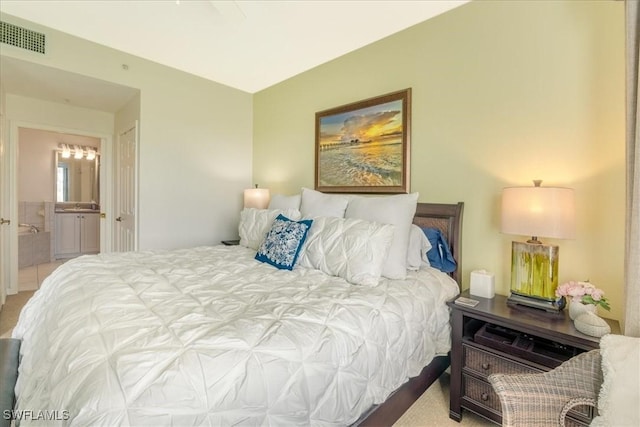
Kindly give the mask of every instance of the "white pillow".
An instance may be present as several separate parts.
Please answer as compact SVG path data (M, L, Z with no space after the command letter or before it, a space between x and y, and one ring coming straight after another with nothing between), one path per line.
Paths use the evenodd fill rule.
M240 245L257 250L269 231L275 218L281 213L288 218L295 221L300 219L300 212L295 209L268 209L246 208L241 211L239 227Z
M426 253L433 247L421 228L415 224L411 223L407 256L407 269L412 270L418 270L422 267L426 266L430 266Z
M354 197L350 200L345 213L345 218L357 218L375 222L395 225L394 235L390 250L382 270L382 276L392 279L405 279L407 272L407 257L410 229L417 206L418 193L412 193L381 197Z
M347 205L349 201L349 197L340 195L327 194L306 188L302 188L300 211L304 219L305 218L312 218L324 216L344 218Z
M593 419L591 426L640 426L640 338L609 334L600 339L601 359L601 366L603 373L603 380L598 399L598 408L599 416Z
M300 210L301 196L300 194L288 196L276 194L271 197L271 199L267 209L293 209Z
M298 262L300 266L317 269L329 275L341 277L351 283L367 286L376 286L379 281L384 263L392 241L394 232L394 226L389 224L381 224L358 219L350 219L330 217L316 217L312 225Z

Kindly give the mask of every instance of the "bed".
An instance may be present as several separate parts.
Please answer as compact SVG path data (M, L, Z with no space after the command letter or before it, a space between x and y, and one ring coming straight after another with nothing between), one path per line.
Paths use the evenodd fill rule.
M16 410L39 411L22 420L21 426L41 423L44 416L52 425L328 425L389 425L447 368L450 334L446 301L458 295L460 279L462 202L454 205L418 203L412 223L441 230L459 267L448 275L428 266L408 273L404 279L381 278L376 284L354 284L319 268L295 267L291 271L256 261L256 250L243 245L92 255L70 260L53 273L24 308L12 337L21 340Z

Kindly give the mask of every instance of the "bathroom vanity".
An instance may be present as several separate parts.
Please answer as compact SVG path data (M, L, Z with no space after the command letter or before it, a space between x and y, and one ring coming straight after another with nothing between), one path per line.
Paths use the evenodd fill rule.
M99 211L86 209L88 210L70 210L55 213L55 258L58 259L75 257L80 255L98 253L100 250L100 218Z

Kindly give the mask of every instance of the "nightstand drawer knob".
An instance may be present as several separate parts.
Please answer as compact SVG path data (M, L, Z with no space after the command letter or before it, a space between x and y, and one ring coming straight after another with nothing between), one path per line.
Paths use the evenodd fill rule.
M481 396L481 400L486 402L487 401L489 400L489 396L488 393L482 393Z
M481 368L485 370L489 370L491 366L489 363L485 362L486 363L482 363Z

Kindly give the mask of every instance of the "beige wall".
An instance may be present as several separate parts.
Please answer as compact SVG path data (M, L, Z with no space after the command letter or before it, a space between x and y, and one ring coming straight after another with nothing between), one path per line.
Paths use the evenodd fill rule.
M422 202L465 202L463 286L467 288L471 269L484 268L495 271L497 292L508 295L510 242L524 238L499 233L499 204L503 186L530 185L532 179L544 179L543 185L571 186L577 191L577 239L555 241L560 247L560 280L589 279L605 290L612 303L611 317L620 319L622 311L624 224L624 3L617 1L569 1L535 2L475 1L255 94L254 98L253 180L276 193L292 194L314 185L314 112L409 87L412 91L411 191L418 191Z
M140 249L185 247L213 243L237 237L238 213L242 206L242 192L252 184L252 95L208 80L7 15L2 13L2 20L45 33L47 37L47 55L43 56L4 45L0 51L2 55L32 62L138 89L141 95L115 115L116 126L128 126L133 119L140 119L139 180L139 219ZM51 116L47 118L49 125L59 126L57 117ZM110 134L115 138L120 129L114 129L113 114ZM132 114L131 109L139 106L139 112ZM13 113L7 108L7 117Z

